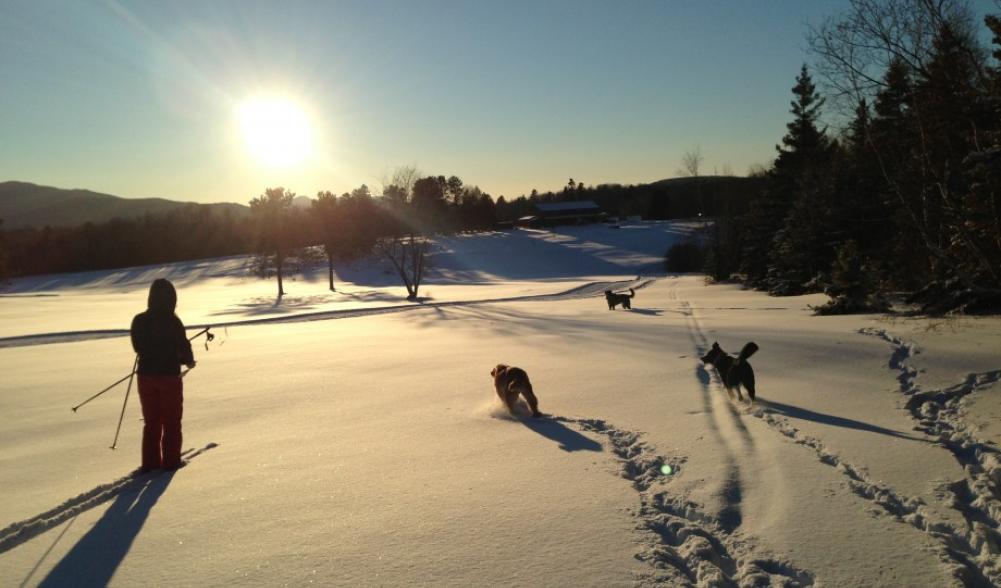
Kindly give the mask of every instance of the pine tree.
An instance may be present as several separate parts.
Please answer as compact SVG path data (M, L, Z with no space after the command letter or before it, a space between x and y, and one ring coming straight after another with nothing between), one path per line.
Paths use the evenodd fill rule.
M797 188L797 182L807 161L816 155L817 148L821 142L821 134L816 127L817 116L823 100L819 98L805 63L792 90L794 97L790 110L794 117L787 125L787 133L776 147L778 154L773 167L768 173L768 183L763 193L750 204L748 213L744 219L743 250L741 264L741 271L749 285L756 288L769 288L773 285L770 280L769 271L775 246L775 236L783 227Z
M755 252L759 284L775 294L801 294L814 276L830 267L831 245L828 240L831 192L827 161L831 151L825 132L818 128L819 111L824 101L817 93L807 67L803 65L792 90L794 98L791 104L792 121L787 124L787 134L783 137L765 196L756 208L755 215L760 224L748 234L746 240ZM762 256L765 261L765 276L761 276Z
M823 131L817 128L819 113L824 101L818 94L806 65L804 63L792 91L795 97L791 104L791 112L794 118L787 125L787 133L782 140L782 146L775 146L779 153L775 163L775 170L778 175L785 175L790 181L795 181L804 168L813 164L824 154L827 141Z
M921 229L931 256L934 298L954 298L959 305L966 305L965 300L979 296L974 292L986 287L996 289L1001 286L997 256L991 256L991 223L982 216L989 213L994 199L992 190L983 187L991 182L990 158L968 157L973 152L981 153L979 147L998 124L981 83L982 64L978 62L976 43L970 36L957 33L955 28L947 23L942 26L935 37L932 57L915 88L916 111L923 139L919 154L925 163L923 167L921 200L917 201ZM945 295L938 290L942 287L951 294Z
M985 23L992 33L994 66L988 73L984 90L980 97L980 111L984 113L981 123L981 132L974 148L963 161L963 172L968 188L962 199L963 219L968 252L964 269L972 274L980 291L976 299L967 303L967 310L979 310L1001 306L1001 19L995 16L986 16Z
M840 246L831 269L830 285L825 291L833 298L829 303L816 309L817 313L824 315L869 312L884 312L889 309L889 305L884 298L877 293L877 284L867 260L853 240L848 240Z

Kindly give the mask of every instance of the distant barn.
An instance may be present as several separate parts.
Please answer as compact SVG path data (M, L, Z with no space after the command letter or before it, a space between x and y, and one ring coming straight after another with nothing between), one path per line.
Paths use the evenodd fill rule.
M539 202L533 203L537 212L533 215L529 215L520 218L514 223L518 226L549 226L565 224L580 224L600 222L606 219L607 215L596 203L590 200L582 200L578 201L554 202Z

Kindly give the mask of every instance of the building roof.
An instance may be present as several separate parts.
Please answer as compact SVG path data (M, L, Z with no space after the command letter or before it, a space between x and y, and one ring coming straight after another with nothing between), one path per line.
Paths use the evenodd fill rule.
M601 212L600 207L594 202L590 200L583 200L581 201L553 202L541 202L535 203L535 207L542 212L558 212L584 210L595 212Z

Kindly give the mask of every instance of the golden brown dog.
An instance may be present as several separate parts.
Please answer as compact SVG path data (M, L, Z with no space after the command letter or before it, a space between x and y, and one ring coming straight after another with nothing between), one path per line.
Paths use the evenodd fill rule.
M538 402L527 374L523 369L503 364L499 364L489 372L494 379L496 392L512 414L514 413L514 404L520 394L524 397L532 411L534 417L542 416L538 409Z

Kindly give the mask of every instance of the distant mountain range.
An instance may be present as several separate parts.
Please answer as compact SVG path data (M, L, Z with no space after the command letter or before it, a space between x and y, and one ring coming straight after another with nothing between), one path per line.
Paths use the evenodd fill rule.
M0 217L3 221L3 229L52 226L72 226L92 222L97 223L117 218L132 218L161 213L193 204L210 208L215 212L231 211L235 215L249 214L249 206L233 203L221 203L203 204L176 201L160 198L150 198L132 199L80 189L63 189L24 182L8 181L0 183Z

